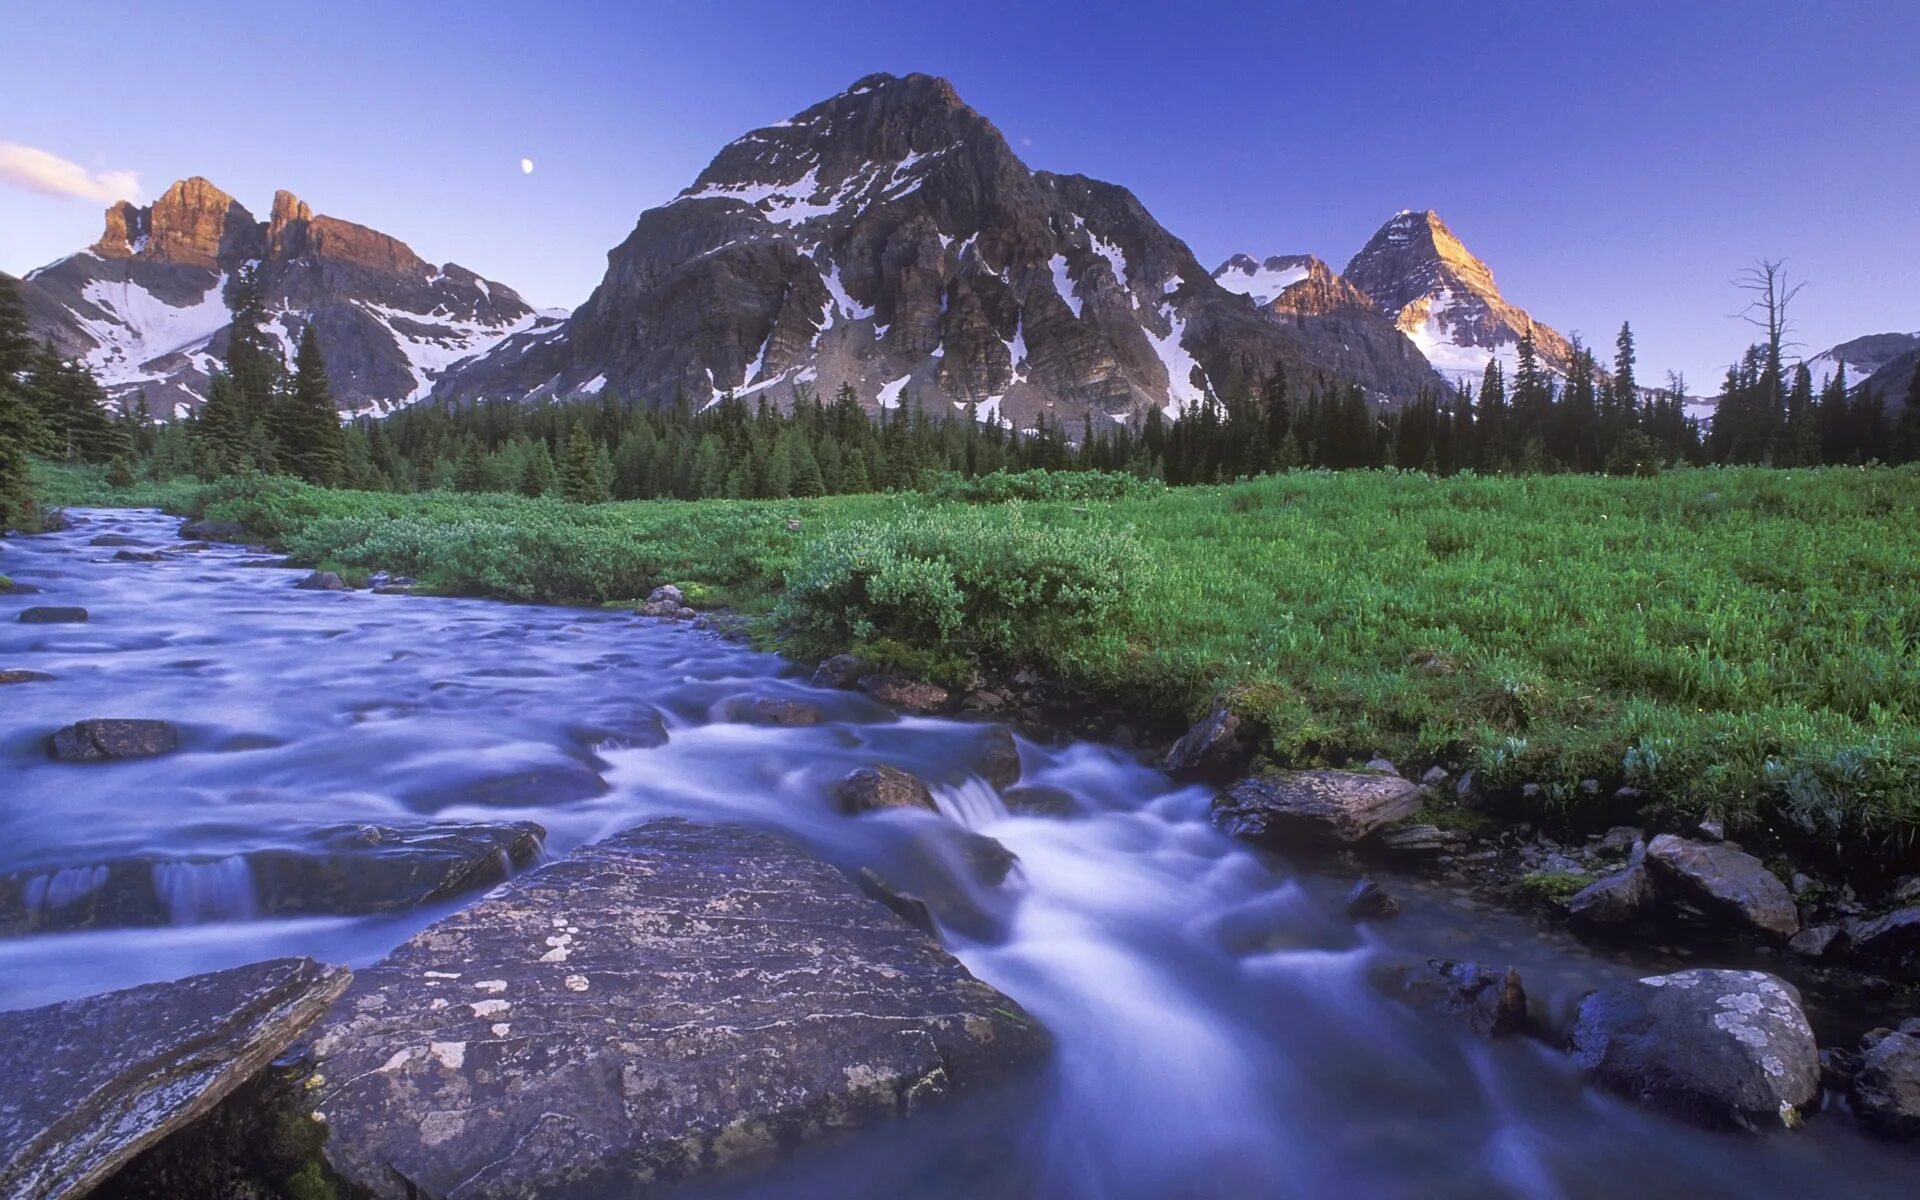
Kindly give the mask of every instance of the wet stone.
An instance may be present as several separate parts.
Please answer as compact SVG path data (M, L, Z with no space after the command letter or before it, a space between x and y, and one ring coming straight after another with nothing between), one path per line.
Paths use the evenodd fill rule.
M1913 974L1920 971L1920 905L1900 909L1871 920L1853 923L1848 928L1854 960L1873 968Z
M136 856L100 862L31 868L0 876L0 933L163 925L188 920L305 915L357 915L396 911L491 887L538 863L546 832L532 821L501 825L443 824L408 829L355 824L319 831L306 846L265 849L201 860Z
M1011 1000L973 977L934 941L870 899L839 872L778 839L739 827L653 821L551 864L422 932L370 969L331 1013L313 1045L323 1083L311 1098L331 1131L324 1152L332 1170L376 1196L542 1196L582 1190L615 1196L773 1157L804 1139L921 1110L946 1096L1013 1075L1044 1054L1046 1036Z
M1003 727L994 727L987 735L978 762L980 775L998 791L1009 788L1018 783L1021 773L1021 765L1019 751L1013 735Z
M1868 1035L1852 1081L1853 1108L1864 1126L1880 1135L1905 1139L1920 1139L1920 1022L1906 1022L1900 1031L1878 1031Z
M1170 772L1223 772L1232 770L1241 763L1247 752L1240 719L1223 707L1216 707L1204 718L1192 726L1165 755L1162 765Z
M0 685L7 685L49 681L53 679L52 675L27 669L7 668L0 668Z
M39 1008L0 1013L0 1063L7 1064L5 1096L0 1102L0 1194L12 1200L57 1200L85 1195L135 1156L214 1108L222 1098L262 1070L317 1019L351 982L350 971L305 959L282 958L166 983L150 984Z
M1517 970L1433 958L1421 964L1404 964L1387 969L1380 981L1388 994L1413 1008L1442 1016L1481 1037L1505 1036L1525 1029L1527 1014L1525 993Z
M916 714L929 714L942 710L949 702L949 694L945 689L929 683L891 674L869 674L859 680L858 687L883 702Z
M782 697L733 697L718 703L713 711L714 719L724 722L791 727L818 725L824 718L818 707Z
M49 738L48 749L50 756L60 761L78 763L115 761L163 755L178 750L179 736L176 727L164 721L143 719L88 719L60 729Z
M1373 919L1393 917L1399 913L1399 905L1392 896L1374 880L1363 878L1355 883L1346 898L1346 905L1349 915L1356 919Z
M889 809L914 808L937 811L937 806L926 784L909 773L888 765L875 765L856 769L840 780L833 789L834 798L842 812L853 814Z
M1730 844L1693 842L1665 833L1648 842L1646 861L1658 879L1721 921L1781 940L1791 937L1800 927L1799 912L1787 887L1756 858Z
M329 571L314 571L294 585L296 589L316 591L337 591L348 590L348 586L339 574Z
M1764 972L1702 969L1651 977L1594 992L1583 1001L1570 1040L1571 1053L1596 1083L1678 1118L1707 1126L1757 1129L1797 1124L1797 1111L1817 1095L1820 1076L1819 1054L1795 988Z
M1057 817L1067 817L1079 814L1083 810L1079 800L1070 793L1058 788L1034 785L1019 785L1005 790L1002 794L1002 801L1010 812L1022 815Z
M89 619L89 613L85 608L72 606L34 606L22 610L17 617L19 622L29 624L87 623Z
M236 522L205 519L185 521L178 530L178 536L184 539L211 542L244 542L248 540L248 532L244 526Z
M1420 807L1420 789L1411 781L1382 773L1333 770L1275 771L1242 779L1213 801L1213 822L1234 835L1282 848L1297 842L1351 844L1396 821L1412 815Z

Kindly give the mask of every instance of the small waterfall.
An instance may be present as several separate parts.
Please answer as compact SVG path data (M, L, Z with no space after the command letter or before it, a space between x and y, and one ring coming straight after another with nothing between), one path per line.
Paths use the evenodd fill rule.
M35 916L64 907L97 890L107 881L108 866L100 866L63 868L46 875L35 876L26 882L22 890L22 900L28 913Z
M254 887L249 862L242 854L212 861L156 863L152 870L154 891L167 908L172 925L184 925L214 921L251 919L255 910Z
M931 790L940 813L965 828L973 830L1007 819L1009 812L997 791L983 779L971 776L957 786L935 786Z

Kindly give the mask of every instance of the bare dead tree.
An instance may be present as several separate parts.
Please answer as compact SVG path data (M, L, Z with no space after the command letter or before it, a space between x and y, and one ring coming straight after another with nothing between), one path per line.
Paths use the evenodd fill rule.
M1751 297L1748 305L1736 316L1765 331L1767 348L1767 364L1776 388L1780 385L1783 370L1782 361L1785 348L1801 344L1789 339L1793 328L1789 318L1789 307L1806 284L1791 282L1783 260L1760 259L1752 266L1736 274L1732 283Z

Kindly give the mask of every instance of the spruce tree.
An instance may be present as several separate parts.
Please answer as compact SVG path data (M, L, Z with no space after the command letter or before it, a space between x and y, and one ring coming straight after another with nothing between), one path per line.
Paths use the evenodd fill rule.
M544 440L536 440L528 454L517 484L519 494L532 498L539 498L547 495L554 490L557 481L555 467L552 456Z
M561 491L566 500L581 504L595 504L609 501L611 468L605 448L586 426L577 424L568 439L565 458L560 474Z
M454 486L456 491L464 493L477 493L489 490L489 479L485 452L476 438L469 437L464 443L455 467Z
M279 454L281 465L312 484L334 487L343 481L346 467L345 444L337 408L312 324L304 330L297 350L294 376L279 405L282 415Z

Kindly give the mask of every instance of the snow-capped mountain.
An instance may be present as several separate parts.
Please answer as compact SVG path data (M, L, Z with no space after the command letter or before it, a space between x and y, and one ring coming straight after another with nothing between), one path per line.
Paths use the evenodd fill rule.
M1341 379L1393 379L1400 382L1394 393L1400 397L1431 383L1433 376L1418 346L1376 310L1371 299L1314 255L1284 255L1258 260L1246 254L1235 254L1213 272L1214 281L1227 290L1248 296L1266 317L1311 342L1316 362Z
M259 222L231 196L198 177L175 183L149 207L120 202L107 210L105 232L92 247L28 274L20 287L38 334L90 365L112 398L127 400L143 392L152 413L168 415L197 407L222 353L229 316L224 293L235 276L248 266L255 268L270 315L268 330L284 345L289 362L304 328L313 325L337 397L344 411L386 411L424 397L447 367L514 334L557 324L560 314L536 314L515 292L454 264L434 268L397 239L359 225L320 215L286 191L276 193L269 220Z
M1816 388L1838 374L1843 364L1849 384L1859 384L1903 356L1920 349L1920 332L1872 334L1852 339L1829 348L1804 360Z
M452 400L591 396L611 386L627 399L662 403L681 393L698 406L725 394L785 396L799 383L828 396L845 383L869 404L889 408L914 395L931 410L949 406L1029 426L1037 414L1077 422L1085 414L1125 421L1154 406L1179 410L1234 374L1258 378L1282 363L1296 380L1337 374L1313 317L1291 326L1268 319L1219 284L1124 188L1086 178L1032 171L1014 155L1001 133L938 78L879 74L803 112L732 141L674 200L643 213L629 237L612 251L601 285L563 326L521 334L447 373L433 394ZM1410 348L1403 362L1353 378L1381 395L1406 397L1438 381Z
M1573 350L1565 336L1504 300L1487 265L1468 250L1432 210L1421 212L1401 211L1385 222L1342 272L1345 281L1370 296L1379 312L1390 319L1417 344L1433 367L1451 381L1477 383L1489 361L1499 359L1511 376L1521 335L1531 327L1543 365L1564 375Z

